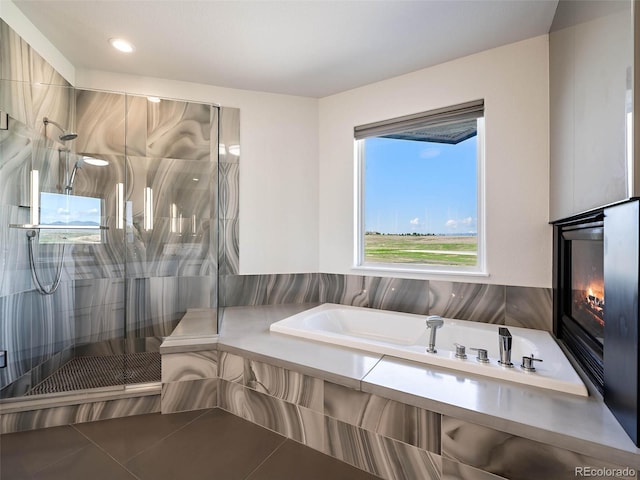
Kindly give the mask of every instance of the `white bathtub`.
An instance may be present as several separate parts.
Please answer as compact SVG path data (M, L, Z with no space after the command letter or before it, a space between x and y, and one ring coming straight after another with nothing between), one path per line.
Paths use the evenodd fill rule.
M271 324L270 331L407 359L434 365L529 385L584 396L589 396L586 387L551 335L544 331L514 327L508 327L512 337L512 369L498 365L499 356L498 325L444 318L444 326L437 330L436 341L437 354L425 352L429 339L429 332L425 325L426 316L332 304L324 304ZM521 368L522 357L531 355L544 361L534 363L536 372L527 372ZM476 360L476 352L470 350L471 347L487 349L490 363L481 363ZM466 347L467 359L455 358L455 342Z

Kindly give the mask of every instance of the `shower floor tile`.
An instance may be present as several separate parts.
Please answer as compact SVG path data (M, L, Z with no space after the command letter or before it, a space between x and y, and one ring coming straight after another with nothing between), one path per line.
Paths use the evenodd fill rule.
M135 384L161 381L161 357L159 352L142 352L119 355L103 356L85 356L75 357L29 391L26 395L45 394L114 386L125 384Z

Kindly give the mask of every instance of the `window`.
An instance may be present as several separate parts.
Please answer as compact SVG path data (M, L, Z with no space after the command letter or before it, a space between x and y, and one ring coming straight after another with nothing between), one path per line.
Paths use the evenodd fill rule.
M449 273L484 273L483 237L482 233L483 200L484 101L473 101L465 104L356 127L354 131L358 172L358 195L356 265L366 268L441 271Z
M39 243L68 243L72 244L85 243L91 243L98 244L102 242L102 233L99 228L101 224L103 200L99 198L53 193L41 192L40 225L55 227L55 229L41 229L39 237ZM65 229L68 225L69 230Z

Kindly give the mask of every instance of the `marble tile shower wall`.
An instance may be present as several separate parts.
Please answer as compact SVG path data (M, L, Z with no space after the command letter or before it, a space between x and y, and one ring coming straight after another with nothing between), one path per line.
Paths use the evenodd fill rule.
M541 288L405 279L381 277L317 273L302 274L240 275L220 275L221 306L260 305L266 304L327 302L426 315L438 315L453 318L552 331L552 289Z
M24 230L9 228L9 224L29 224L28 180L30 169L39 170L43 190L57 188L58 166L63 145L57 141L57 134L46 137L42 117L48 116L67 126L73 117L72 90L67 82L39 55L4 22L0 20L0 111L9 116L8 129L0 131L0 328L1 348L10 351L7 368L0 369L0 396L11 395L15 392L23 391L69 357L75 335L75 326L71 320L75 301L74 284L68 273L74 269L75 260L69 257L65 259L61 284L54 295L43 296L34 292L28 263L27 241ZM52 278L59 258L58 246L38 245L39 273L45 281ZM1 388L13 383L10 389Z
M123 175L107 180L85 174L86 189L93 190L98 185L106 185L103 198L115 193L115 183L120 182L126 186L126 231L113 229L120 237L113 242L111 254L101 257L95 250L87 265L106 265L116 274L99 276L93 288L96 298L85 310L95 320L111 302L109 298L97 296L97 292L108 292L109 281L115 294L122 295L120 316L116 311L101 325L99 321L83 323L92 342L103 329L105 322L122 325L125 318L127 335L137 338L169 335L187 308L203 308L216 306L217 248L216 220L217 200L217 158L218 108L207 105L165 100L154 104L143 98L112 93L78 90L76 96L78 141L77 148L82 154L111 161ZM151 188L153 199L153 226L146 225L145 192ZM105 261L107 256L118 259L118 263ZM79 193L85 185L78 183ZM98 168L94 168L92 174L97 175ZM109 209L115 212L115 202Z
M220 107L219 134L219 236L220 240L218 256L219 275L233 275L238 273L239 269L239 182L240 148L240 110L235 108Z
M20 393L38 380L38 371L49 371L71 356L78 345L103 341L102 353L121 348L125 329L129 338L168 335L187 308L215 308L217 304L217 264L218 258L217 209L218 108L209 105L163 100L160 104L149 103L145 97L74 89L4 22L0 21L0 111L9 114L9 130L0 130L0 329L3 341L0 347L9 351L9 368L0 369L0 388L14 384L1 392L3 397ZM107 226L99 244L66 245L61 286L53 296L41 296L33 290L24 230L8 228L9 224L29 224L29 171L39 169L42 192L63 192L69 171L81 154L109 161L108 167L84 166L77 174L72 194L102 199L102 223ZM60 255L60 245L36 245L39 275L50 282ZM57 139L60 132L51 126L45 131L42 120L46 116L79 134L76 140L63 144ZM126 229L117 225L116 184L125 184ZM146 187L153 189L153 228L145 227L144 195Z

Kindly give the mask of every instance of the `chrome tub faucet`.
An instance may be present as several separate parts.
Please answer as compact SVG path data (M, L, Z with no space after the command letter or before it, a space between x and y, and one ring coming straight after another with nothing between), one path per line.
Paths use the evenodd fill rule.
M437 350L435 348L436 334L436 330L444 325L444 320L439 316L437 315L427 316L426 325L427 329L430 329L430 334L428 347L426 350L427 353L437 353Z
M512 337L508 329L504 327L499 327L499 337L500 359L499 364L504 367L512 368L513 364L511 361L512 341Z

